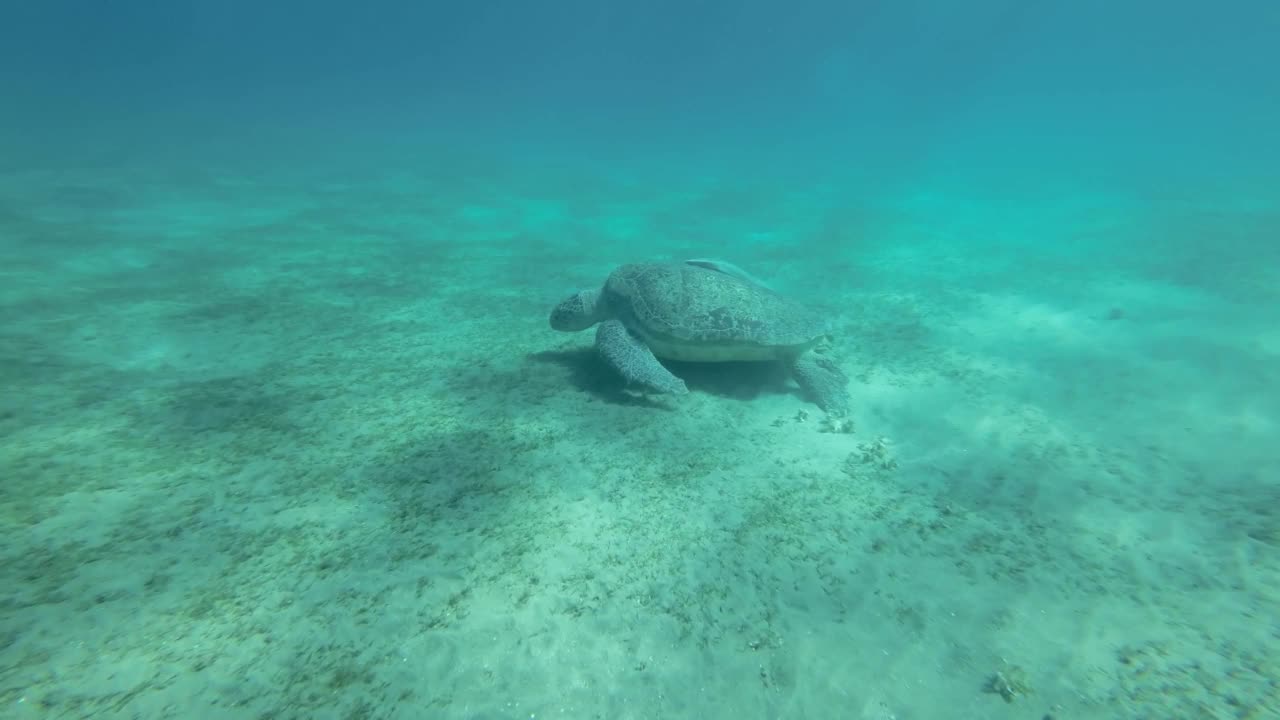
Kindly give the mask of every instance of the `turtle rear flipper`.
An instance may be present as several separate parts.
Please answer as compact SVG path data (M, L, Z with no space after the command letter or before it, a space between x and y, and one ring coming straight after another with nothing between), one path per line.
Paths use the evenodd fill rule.
M833 415L842 416L848 413L849 405L849 398L847 390L849 379L831 359L813 352L804 352L793 361L791 368L792 374L801 388L809 398L825 411Z
M685 382L672 374L658 361L649 347L636 337L618 320L610 320L599 324L596 334L596 347L602 358L627 381L660 393L683 394L688 392Z

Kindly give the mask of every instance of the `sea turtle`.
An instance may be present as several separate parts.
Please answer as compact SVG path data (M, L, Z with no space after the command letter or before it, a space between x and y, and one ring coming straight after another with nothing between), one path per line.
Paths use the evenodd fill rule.
M625 380L654 392L680 394L687 392L686 383L663 366L657 358L694 362L773 361L784 364L806 394L828 413L843 414L848 409L847 378L830 358L814 350L826 337L826 320L820 313L771 290L735 266L721 261L698 260L683 262L627 264L612 271L602 288L575 293L558 304L549 315L552 329L577 332L598 324L595 341L598 352Z

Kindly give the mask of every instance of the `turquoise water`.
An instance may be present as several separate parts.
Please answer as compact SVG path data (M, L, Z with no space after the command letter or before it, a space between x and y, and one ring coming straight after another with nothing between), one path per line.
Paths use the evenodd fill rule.
M1280 718L1280 157L1280 5L1236 2L1190 7L1150 3L516 3L51 3L6 8L0 31L0 718L1057 718ZM638 392L592 350L593 334L553 332L547 315L570 292L598 287L620 263L724 258L830 322L830 358L848 378L849 415L829 418L778 364L666 362L690 391L677 396Z

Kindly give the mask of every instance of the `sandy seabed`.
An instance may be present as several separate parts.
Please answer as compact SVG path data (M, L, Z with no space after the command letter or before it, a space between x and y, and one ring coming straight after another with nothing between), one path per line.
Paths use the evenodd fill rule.
M574 171L543 177L494 166L426 162L420 170L357 174L167 168L25 170L0 177L0 476L0 658L0 716L15 718L507 718L1208 719L1280 717L1280 254L1280 214L1264 208L1056 193L1054 203L1006 203L940 186L867 193L838 183L780 184L737 177L648 177ZM838 431L771 368L673 365L694 391L675 400L631 394L593 356L590 335L552 333L546 313L567 292L597 284L620 261L722 256L830 313L853 397L852 432Z

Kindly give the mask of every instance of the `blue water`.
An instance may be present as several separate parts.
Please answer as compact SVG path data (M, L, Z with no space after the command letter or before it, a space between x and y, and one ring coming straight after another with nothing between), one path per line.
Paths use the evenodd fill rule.
M0 8L0 718L1280 718L1280 25L1280 4L1260 2L645 2L47 2ZM592 349L593 336L549 329L550 309L574 291L599 287L618 264L723 258L827 321L832 362L848 379L849 415L827 416L781 364L664 361L688 395L641 393Z

